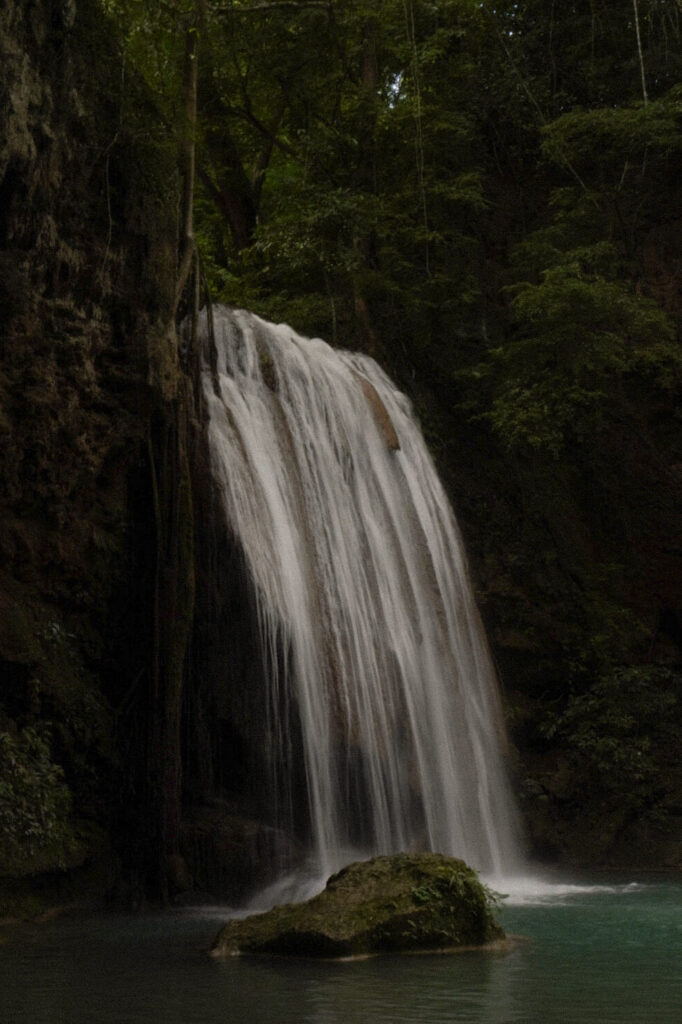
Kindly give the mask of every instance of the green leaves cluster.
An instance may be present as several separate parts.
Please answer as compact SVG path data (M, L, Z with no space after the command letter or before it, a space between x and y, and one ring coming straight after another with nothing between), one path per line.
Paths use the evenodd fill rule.
M512 307L514 332L505 345L491 352L489 370L497 378L489 419L507 447L531 446L559 458L568 442L589 443L594 440L605 417L623 416L628 382L672 392L682 379L682 349L676 341L675 325L653 300L634 293L623 280L613 279L617 256L611 244L605 243L563 254L563 260L543 271L539 283L524 281L513 287ZM600 274L599 265L611 257L610 277Z
M678 718L682 693L680 678L671 669L655 666L621 666L596 681L587 691L570 697L560 714L547 716L543 730L548 739L561 741L571 752L571 774L574 799L584 800L583 788L588 785L592 800L605 796L629 812L654 805L659 790L665 788L660 779L660 761L677 742L674 724Z
M483 883L475 871L463 863L459 870L451 870L442 877L414 887L410 894L415 903L423 905L456 897L458 903L473 910L484 906L487 912L492 912L505 897Z
M509 287L509 330L502 346L492 349L481 373L491 377L489 420L507 447L539 449L559 458L571 443L594 443L603 423L631 417L641 402L673 397L682 382L682 348L679 341L679 310L656 294L646 280L645 249L657 223L668 216L666 207L679 169L682 132L682 104L678 85L647 106L627 104L567 112L544 126L539 151L546 166L565 179L548 194L543 225L525 236L512 251L510 273L517 279Z
M64 778L63 769L52 761L49 744L43 733L36 728L27 727L17 733L0 731L0 865L15 862L19 863L51 845L62 842L70 833L71 795Z

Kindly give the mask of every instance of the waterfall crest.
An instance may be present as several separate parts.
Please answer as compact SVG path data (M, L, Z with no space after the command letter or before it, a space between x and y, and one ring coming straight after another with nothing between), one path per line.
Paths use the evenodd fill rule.
M268 756L283 826L303 797L309 839L322 874L356 856L424 848L461 857L480 870L498 875L516 859L515 811L503 764L504 735L494 674L468 580L465 558L454 517L407 400L371 358L333 349L322 340L300 337L285 325L272 325L247 312L219 307L213 309L214 340L208 335L205 312L201 326L205 350L203 384L208 410L212 471L220 488L229 527L241 548L254 593L267 693Z

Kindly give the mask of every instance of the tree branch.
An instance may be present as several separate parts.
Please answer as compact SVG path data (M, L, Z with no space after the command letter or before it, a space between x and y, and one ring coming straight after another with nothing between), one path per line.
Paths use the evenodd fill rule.
M296 0L266 0L266 2L260 2L244 6L236 7L232 4L228 10L220 7L214 9L214 13L221 15L235 15L248 14L279 9L290 9L319 8L331 11L332 4L330 0L301 0L301 2L296 2Z

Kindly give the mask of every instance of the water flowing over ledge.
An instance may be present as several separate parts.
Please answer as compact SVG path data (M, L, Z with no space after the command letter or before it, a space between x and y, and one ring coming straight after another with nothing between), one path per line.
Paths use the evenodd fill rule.
M455 519L407 400L372 359L296 335L289 327L272 325L247 312L216 307L212 313L214 332L209 331L205 312L200 327L205 351L203 386L210 417L209 430L213 474L220 489L228 526L241 550L253 591L267 699L263 727L276 823L288 829L301 820L319 873L330 873L355 856L424 849L461 857L480 871L506 875L518 864L516 814L504 767L504 735L494 674L467 575L466 562Z

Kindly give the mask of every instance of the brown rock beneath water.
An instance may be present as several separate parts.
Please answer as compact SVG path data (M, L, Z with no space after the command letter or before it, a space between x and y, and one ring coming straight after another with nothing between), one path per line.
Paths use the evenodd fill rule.
M180 839L180 851L191 876L193 888L216 897L235 900L274 881L277 868L281 871L291 870L294 864L302 859L303 851L290 836L279 830L233 812L227 803L216 799L190 810L183 822Z
M352 371L360 386L369 404L376 423L383 437L387 447L391 452L400 450L400 442L395 427L383 402L377 391L368 379L356 371Z
M307 957L344 958L385 953L439 951L485 946L504 938L504 932L491 914L492 897L473 870L460 860L429 853L416 855L398 854L352 864L330 878L324 891L305 903L279 906L265 913L229 922L220 932L211 951L215 958L243 954L264 954Z

